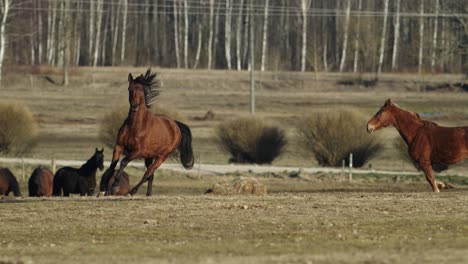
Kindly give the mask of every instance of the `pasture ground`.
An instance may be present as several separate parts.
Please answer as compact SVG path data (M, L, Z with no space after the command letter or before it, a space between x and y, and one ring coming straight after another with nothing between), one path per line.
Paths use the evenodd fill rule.
M135 197L8 198L0 201L0 263L242 263L468 263L468 178L455 175L466 174L466 163L452 168L440 179L455 184L458 188L433 195L423 176L399 176L355 175L352 183L344 181L337 175L321 174L307 175L303 178L292 178L286 172L255 175L257 179L268 187L269 194L265 196L216 196L203 194L214 183L252 174L203 175L158 171L153 190L155 196L148 198L143 196L146 186ZM344 80L360 78L373 79L371 75L359 75L323 73L268 73L257 74L257 115L285 129L290 143L285 154L272 165L308 167L317 165L313 159L298 148L294 122L306 112L327 108L357 108L371 117L387 98L440 124L455 126L468 124L468 93L456 88L439 88L442 84L461 82L461 75L438 75L382 74L376 87L337 84ZM69 87L52 84L50 80L60 82L60 69L15 67L6 69L0 90L1 100L22 102L30 108L39 124L40 132L37 147L24 157L86 160L101 143L97 137L101 118L113 109L127 106L127 73L132 72L134 76L144 72L145 68L80 68L71 70ZM203 163L226 164L229 157L216 147L213 127L224 120L248 114L248 72L156 69L160 74L163 91L157 103L185 115L193 132L196 160ZM396 157L392 142L398 135L394 128L379 132L386 149L371 162L373 169L414 170L413 166ZM26 181L34 167L26 166L26 180L21 180L21 165L11 167L20 182L23 195L27 195ZM143 171L129 168L132 187L140 178ZM208 121L199 120L209 109L215 113L215 119ZM111 149L105 146L106 161L110 161Z
M13 198L0 201L0 263L239 263L466 263L468 259L468 189L464 186L466 179L462 177L452 179L460 182L459 188L433 194L422 176L402 176L398 177L367 175L355 176L353 183L340 181L338 176L325 174L307 175L307 179L292 178L285 174L268 174L256 175L257 179L268 187L270 194L263 196L219 196L202 194L216 182L232 180L239 176L235 174L220 176L199 176L163 171L156 174L154 194L150 199L141 195L147 189L144 185L137 196L129 197ZM131 176L133 184L141 176ZM26 182L20 182L24 195Z

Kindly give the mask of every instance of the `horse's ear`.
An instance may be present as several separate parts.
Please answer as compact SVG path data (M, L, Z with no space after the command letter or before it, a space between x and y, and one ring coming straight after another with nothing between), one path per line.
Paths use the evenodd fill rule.
M391 104L392 104L391 99L387 99L385 102L385 106L387 106Z
M98 150L99 149L95 148L95 152L98 152Z
M100 152L102 153L104 150L104 148L102 148Z
M133 82L133 77L131 73L129 73L128 77L128 81L131 82Z

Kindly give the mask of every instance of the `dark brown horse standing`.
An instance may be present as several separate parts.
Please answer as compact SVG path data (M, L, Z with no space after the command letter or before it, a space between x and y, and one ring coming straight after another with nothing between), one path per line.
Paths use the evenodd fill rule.
M0 168L0 195L3 199L4 196L8 196L10 192L13 192L13 195L17 197L22 196L20 192L18 183L16 178L11 171L7 168Z
M192 169L194 162L193 152L191 144L192 138L190 128L185 124L162 115L156 115L150 112L149 108L159 94L158 83L155 79L156 75L151 73L150 68L145 73L134 79L130 73L128 76L129 88L128 86L130 110L126 119L120 128L114 149L112 161L109 172L112 176L122 153L127 154L122 160L112 188L117 186L122 172L129 162L135 159L143 158L147 169L142 179L129 193L133 196L138 190L142 184L148 181L147 196L152 195L152 184L155 170L163 163L172 152L178 150L180 154L180 160L183 166L187 169ZM107 193L111 193L110 187Z
M446 127L440 126L433 122L421 119L418 114L411 112L405 110L392 103L389 98L376 114L371 118L367 124L367 131L371 133L392 124L397 130L407 144L410 156L420 167L424 171L427 180L431 185L434 192L439 192L438 187L433 175L432 164L443 165L450 165L462 161L468 157L468 127Z
M53 179L54 175L50 170L44 167L37 167L33 172L28 182L29 194L30 197L37 197L44 196L49 197L52 195L53 187Z

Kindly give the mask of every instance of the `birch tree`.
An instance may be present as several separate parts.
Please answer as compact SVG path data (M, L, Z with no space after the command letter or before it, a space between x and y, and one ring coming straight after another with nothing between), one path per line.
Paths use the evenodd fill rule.
M177 68L180 68L179 46L178 19L178 2L179 1L175 0L173 2L174 21L174 42L175 48L176 62Z
M2 20L1 18L0 31L0 83L1 85L2 75L3 65L5 50L7 45L6 32L6 28L8 17L10 11L11 5L13 0L0 0L0 9Z
M394 26L394 35L393 44L392 63L391 67L393 71L394 70L397 68L397 60L398 48L398 44L400 33L400 0L396 0L396 14Z
M93 61L93 56L94 56L93 52L95 36L95 5L96 5L95 1L90 1L89 4L89 28L88 35L89 33L88 46L88 56L89 64L92 65Z
M243 8L244 0L240 0L240 5L238 14L237 18L236 29L236 54L237 70L239 70L239 72L242 68L242 57L241 53L242 39L242 34L241 36L242 28L242 12Z
M209 33L207 49L208 58L207 61L207 68L210 69L211 69L212 63L212 55L213 35L213 29L214 9L214 0L210 0L209 5L210 12L209 13Z
M115 66L116 62L116 58L117 46L119 29L119 25L121 9L121 3L122 1L117 2L119 3L116 8L112 8L113 13L112 15L112 19L111 26L113 30L112 41L111 60L111 65Z
M345 16L344 33L343 44L342 55L341 60L339 68L339 71L342 72L344 68L346 57L347 46L348 40L349 26L350 18L351 4L351 0L347 0L346 17ZM389 0L385 0L387 1Z
M232 15L232 1L234 0L226 0L225 19L225 52L226 62L228 70L231 70L231 33L232 25L231 27Z
M93 67L96 67L98 63L100 46L101 42L100 40L101 36L102 21L103 11L103 0L96 0L97 22L96 29L96 40L95 42Z
M121 47L120 59L121 63L123 63L125 59L126 38L127 22L128 4L128 0L122 0L123 8L123 13L122 28Z
M185 23L184 38L184 62L185 68L188 68L188 47L189 29L188 11L188 7L187 0L185 0L183 1L184 7L184 19Z
M360 38L361 28L360 30L361 24L361 17L360 13L362 10L362 0L359 0L358 3L358 10L359 14L357 18L357 24L356 28L357 32L356 31L354 50L354 56L353 71L355 74L358 70L358 66L360 43ZM401 0L396 0L399 1Z
M439 0L435 0L435 8L434 27L433 35L432 48L431 63L431 67L432 71L434 71L436 59L437 44L438 38L438 18L439 14L440 4Z
M424 0L420 0L420 19L419 24L420 22L419 37L419 50L418 69L418 73L421 74L422 72L423 56L424 36Z
M261 65L261 71L263 72L265 69L266 56L267 50L268 30L268 18L269 0L265 0L264 15L263 35L262 42L262 46Z
M302 42L301 63L301 72L305 72L306 65L307 45L307 13L309 9L311 4L311 0L301 0L302 20Z
M387 23L388 16L389 0L385 0L384 7L384 17L382 33L381 40L380 48L380 52L378 68L378 74L380 74L382 70L384 57L385 50L385 46L386 42L385 43Z

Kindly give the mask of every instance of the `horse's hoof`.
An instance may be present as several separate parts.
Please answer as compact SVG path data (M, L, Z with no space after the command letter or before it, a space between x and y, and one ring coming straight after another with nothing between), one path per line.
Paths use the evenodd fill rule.
M135 195L137 192L137 190L133 189L128 193L132 196Z

